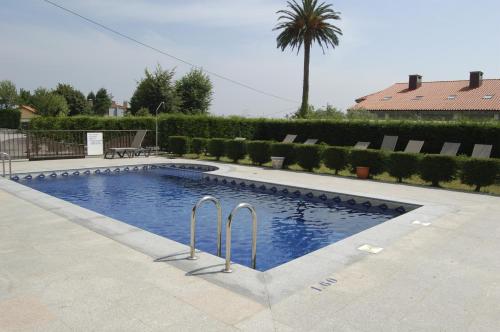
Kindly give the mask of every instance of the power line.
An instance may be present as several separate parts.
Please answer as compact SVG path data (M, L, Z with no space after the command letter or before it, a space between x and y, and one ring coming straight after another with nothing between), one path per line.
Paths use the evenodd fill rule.
M68 13L78 17L90 23L128 40L138 44L149 49L187 65L193 68L199 69L203 71L208 74L250 90L273 98L292 103L298 104L298 102L293 100L270 93L253 87L249 85L219 74L214 72L203 69L202 67L161 50L157 48L132 37L107 26L92 19L91 19L61 5L49 0L41 0Z

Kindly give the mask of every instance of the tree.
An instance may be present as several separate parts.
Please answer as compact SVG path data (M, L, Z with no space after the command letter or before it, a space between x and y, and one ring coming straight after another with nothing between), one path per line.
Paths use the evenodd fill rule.
M159 112L173 113L178 111L179 100L176 95L172 80L175 73L175 70L163 70L159 64L153 73L149 72L148 69L145 69L145 77L139 81L136 89L131 99L130 105L132 114L135 114L140 109L144 107L148 109L151 114L153 114L162 101L164 103L163 107L159 109Z
M30 91L25 89L21 88L19 92L19 94L18 103L21 105L32 105L32 96Z
M175 83L176 93L180 100L180 112L188 114L206 114L211 104L213 91L212 90L213 86L208 75L204 74L202 70L198 69L193 69L179 80Z
M92 90L87 96L87 102L88 102L91 109L93 109L93 106L95 102L96 98L96 96Z
M151 116L151 114L149 110L147 108L143 107L144 108L140 108L135 114L135 116Z
M0 109L12 109L16 107L18 100L18 96L16 87L14 83L10 81L6 80L2 80L4 81L0 81Z
M95 96L95 100L93 103L93 113L102 116L107 115L112 104L112 99L111 95L109 95L106 89L102 88L97 91L97 92Z
M307 114L306 118L311 119L333 119L338 120L346 118L346 114L329 104L327 104L325 109L321 108L316 110L313 110Z
M66 116L69 112L69 108L65 98L59 94L50 91L44 88L39 88L34 91L34 95L32 97L32 101L33 105L37 111L37 114L44 116Z
M66 101L69 108L69 114L70 116L86 114L90 114L90 107L83 93L77 90L68 84L63 84L59 83L53 93L63 96Z
M300 6L295 0L287 1L288 9L278 11L279 17L277 26L273 29L281 31L277 38L277 47L283 51L288 47L299 52L304 45L303 86L302 102L298 117L304 117L308 110L309 76L310 50L313 42L317 42L324 52L326 48L330 47L335 48L339 43L338 35L342 35L341 29L331 24L330 20L340 20L340 13L333 10L331 4L322 3L318 5L318 0L303 0Z

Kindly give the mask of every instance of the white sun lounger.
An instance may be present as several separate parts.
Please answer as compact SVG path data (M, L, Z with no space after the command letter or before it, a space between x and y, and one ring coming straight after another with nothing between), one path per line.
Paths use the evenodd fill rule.
M410 140L407 145L404 151L406 153L420 153L424 144L424 141L422 141Z
M441 150L440 155L452 156L456 156L457 154L461 144L459 143L455 143L445 142Z
M491 145L475 144L473 150L471 157L476 158L490 158L492 149L493 146Z

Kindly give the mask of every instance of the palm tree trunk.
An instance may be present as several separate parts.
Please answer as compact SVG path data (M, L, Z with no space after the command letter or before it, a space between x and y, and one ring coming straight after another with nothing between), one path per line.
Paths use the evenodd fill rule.
M305 118L308 112L309 102L308 104L309 84L309 71L310 57L311 41L306 39L304 43L304 67L303 86L302 103L299 115L300 118Z

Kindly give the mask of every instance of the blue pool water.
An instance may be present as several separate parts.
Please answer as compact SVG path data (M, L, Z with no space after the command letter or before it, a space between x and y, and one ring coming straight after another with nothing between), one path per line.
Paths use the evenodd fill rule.
M188 245L190 240L190 215L192 206L204 195L213 195L221 200L223 211L223 230L228 215L232 208L242 201L255 205L258 217L257 258L257 270L264 271L287 262L393 218L397 213L391 210L383 211L376 207L354 206L344 203L327 202L279 193L271 193L255 188L217 184L211 181L173 176L165 169L160 168L143 171L74 176L38 179L22 182L27 186L170 239ZM250 267L251 245L251 223L250 212L242 209L233 221L232 240L232 261L245 265ZM216 255L216 214L214 205L209 203L198 209L197 226L197 249ZM223 233L223 255L226 235Z

